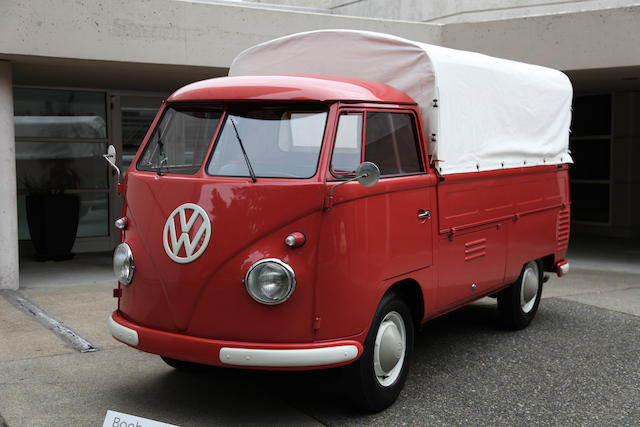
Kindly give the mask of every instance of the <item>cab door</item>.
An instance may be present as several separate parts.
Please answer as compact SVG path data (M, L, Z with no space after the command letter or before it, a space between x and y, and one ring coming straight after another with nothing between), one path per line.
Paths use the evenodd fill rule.
M383 197L384 205L376 212L388 221L385 227L372 229L371 233L387 233L382 237L387 246L387 261L384 275L387 279L431 266L433 261L432 244L432 229L431 210L436 188L428 185L435 182L426 174L414 116L408 111L370 109L365 111L365 121L363 161L373 162L380 170L381 177L380 181L387 191Z
M433 221L430 213L435 203L435 176L427 172L422 148L418 136L417 118L412 110L388 109L348 110L339 112L327 186L329 190L342 180L353 176L358 165L364 161L374 162L382 172L378 183L367 189L355 181L334 188L334 196L331 210L326 213L323 226L325 237L320 250L323 255L320 259L327 264L318 266L321 276L318 283L339 283L340 296L322 289L318 294L322 319L321 338L340 332L345 335L358 333L369 326L370 317L387 287L398 281L410 278L417 280L423 288L432 284L431 269L433 261ZM344 331L345 325L352 327L353 331Z

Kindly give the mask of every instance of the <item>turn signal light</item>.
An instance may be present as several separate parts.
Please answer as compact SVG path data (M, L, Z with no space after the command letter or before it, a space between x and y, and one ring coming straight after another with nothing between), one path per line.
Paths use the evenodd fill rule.
M128 222L128 221L127 217L123 217L115 221L115 225L118 229L122 230L127 228Z
M306 241L306 239L305 235L301 232L295 231L297 232L293 232L286 237L285 242L286 245L292 248L296 248L300 247L304 245Z

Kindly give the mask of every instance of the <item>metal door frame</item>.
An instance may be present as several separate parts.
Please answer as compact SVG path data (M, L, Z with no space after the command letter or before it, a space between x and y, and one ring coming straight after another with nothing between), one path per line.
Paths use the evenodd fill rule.
M121 109L129 107L138 108L152 108L159 109L163 100L167 98L168 94L155 93L112 92L107 93L110 104L109 112L111 117L110 138L110 144L114 145L117 151L116 165L122 170L122 154L123 150L122 129L122 118ZM114 221L122 216L122 196L116 193L116 179L115 174L111 176L109 184L109 215L110 219L109 232L111 247L115 247L119 242L119 233L115 226Z

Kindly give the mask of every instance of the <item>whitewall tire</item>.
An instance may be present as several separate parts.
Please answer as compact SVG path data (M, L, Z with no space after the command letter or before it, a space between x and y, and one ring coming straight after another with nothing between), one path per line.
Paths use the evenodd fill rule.
M397 293L388 293L383 298L378 307L368 334L363 346L364 350L360 358L354 363L348 366L348 386L355 403L363 409L372 412L380 411L388 407L397 399L406 379L413 349L414 333L413 319L410 310L404 300Z
M502 319L505 325L511 329L521 329L529 325L535 316L540 302L542 292L543 278L542 263L539 261L532 261L525 264L517 281L498 295L498 307Z

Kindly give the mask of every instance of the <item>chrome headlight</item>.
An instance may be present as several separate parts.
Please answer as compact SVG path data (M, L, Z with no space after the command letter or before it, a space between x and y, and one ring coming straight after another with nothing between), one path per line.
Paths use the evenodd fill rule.
M116 248L114 253L113 262L114 274L119 281L125 285L131 284L134 272L134 263L131 249L127 243L121 243Z
M294 291L296 282L293 269L287 264L278 259L272 258L268 258L259 261L252 265L248 271L244 280L247 291L252 298L261 303L271 305L282 303L288 299Z

